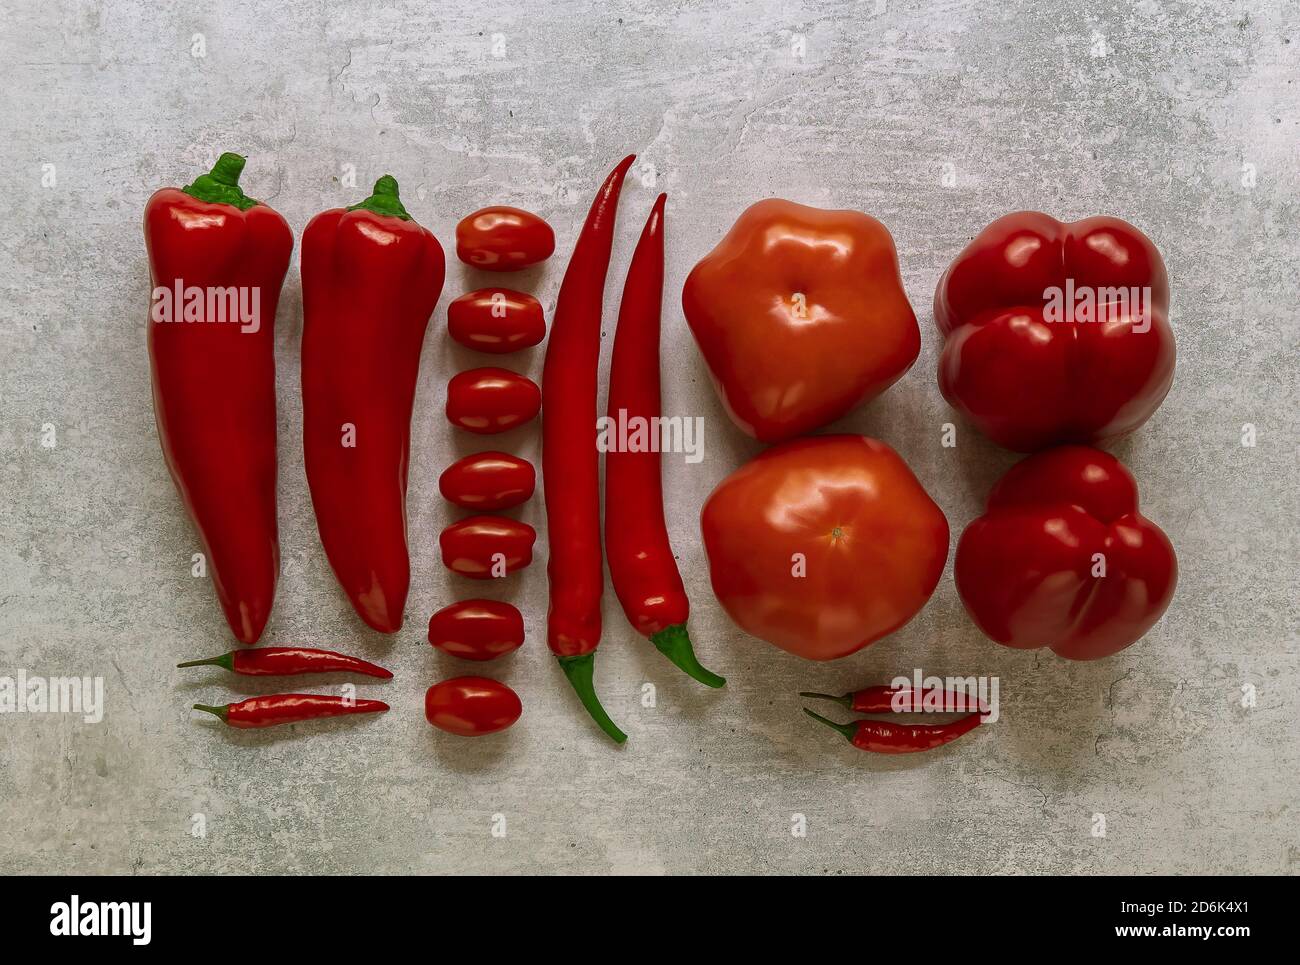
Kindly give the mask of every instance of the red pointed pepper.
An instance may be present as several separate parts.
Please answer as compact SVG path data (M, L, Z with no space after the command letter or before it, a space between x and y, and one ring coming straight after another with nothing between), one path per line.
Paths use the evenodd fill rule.
M692 649L686 626L690 606L668 537L664 518L659 449L645 432L646 448L628 452L614 445L606 454L605 542L612 583L628 620L679 668L708 687L722 687L726 680L701 666ZM664 268L664 193L655 202L632 258L621 301L611 367L608 400L609 420L615 424L654 426L661 413L659 353L660 323Z
M399 200L396 180L386 175L376 183L373 196L347 209L333 209L315 216L304 231L302 261L303 291L302 382L306 471L321 539L336 576L362 619L375 630L390 633L400 630L409 584L409 561L406 528L406 496L410 424L422 343L444 279L445 260L438 239L412 219Z
M597 446L597 384L603 295L621 186L634 154L619 163L602 184L589 211L562 282L546 350L543 375L542 468L549 543L548 577L549 583L548 644L586 709L605 733L620 744L627 738L608 716L596 696L593 683L594 654L601 635L600 599L603 587Z
M327 650L297 647L267 647L249 650L234 651L215 657L178 663L177 668L204 666L217 666L240 675L253 676L275 676L317 673L350 672L385 679L394 676L390 671L362 659Z
M236 703L218 706L194 704L192 708L218 716L229 726L242 729L256 728L293 723L322 718L356 714L385 712L391 708L382 701L313 694L276 694L249 698Z
M293 244L292 233L284 219L268 206L246 196L237 184L246 159L228 152L220 157L211 172L183 189L165 188L152 195L145 209L144 230L155 300L147 340L151 363L155 415L166 463L200 537L219 601L236 639L251 644L259 639L270 613L280 566L276 513L276 441L274 319Z

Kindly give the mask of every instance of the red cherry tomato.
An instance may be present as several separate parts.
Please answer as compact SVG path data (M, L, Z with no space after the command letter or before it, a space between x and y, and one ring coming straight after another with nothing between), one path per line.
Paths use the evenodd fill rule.
M486 677L466 676L443 681L428 689L425 699L425 714L430 724L446 732L460 736L481 736L505 730L514 724L522 714L522 704L517 694L507 685Z
M882 442L855 435L830 435L793 440L769 449L722 481L703 505L701 525L714 593L728 614L742 629L796 655L817 661L844 657L903 626L921 609L936 587L946 560L949 541L948 521L899 455Z
M487 353L502 354L539 344L545 336L545 320L540 302L532 295L506 289L485 288L465 293L452 301L448 308L448 332L453 339L466 347Z
M484 511L493 511L512 507L527 501L534 493L536 476L533 466L522 458L499 451L487 451L465 456L448 467L440 476L439 487L442 494L448 501L468 509Z
M455 657L478 661L491 660L513 651L522 645L525 637L523 620L520 611L509 603L484 599L471 599L452 604L436 612L430 619L428 637L432 646Z
M536 531L528 524L504 517L483 515L470 517L445 528L439 538L444 565L454 572L476 579L498 578L526 567L532 561L532 548L536 538Z
M502 368L484 367L461 372L452 378L448 385L446 412L448 419L457 427L479 434L491 434L505 431L530 421L539 413L541 402L540 389L533 381L522 375Z
M459 222L456 229L456 254L463 262L488 271L513 271L541 262L553 253L555 245L554 231L541 217L521 209L507 206L491 206L472 213Z

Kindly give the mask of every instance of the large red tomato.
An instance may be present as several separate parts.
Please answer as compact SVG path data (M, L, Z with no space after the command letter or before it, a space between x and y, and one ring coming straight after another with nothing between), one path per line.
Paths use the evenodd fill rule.
M948 555L949 529L946 518L898 454L881 442L854 434L803 438L769 449L722 481L704 504L701 522L714 592L728 614L744 630L794 654L818 661L846 656L903 626L920 610L935 589Z
M770 198L748 208L714 250L697 263L685 282L682 295L683 310L726 410L741 430L764 442L780 441L818 428L882 393L908 370L919 354L920 336L916 319L902 286L895 248L887 227L864 213L846 210L824 210Z

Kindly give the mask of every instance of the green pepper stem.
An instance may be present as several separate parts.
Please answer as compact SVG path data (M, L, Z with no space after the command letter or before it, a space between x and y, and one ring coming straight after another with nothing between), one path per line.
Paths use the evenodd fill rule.
M594 662L594 651L587 654L557 657L558 662L582 703L598 726L615 742L621 744L626 741L627 735L613 722L604 709L595 693L593 680Z
M348 207L347 211L365 210L376 214L398 218L402 220L412 220L399 198L398 183L394 177L386 174L376 181L372 195L355 205Z
M238 185L238 181L246 162L246 158L240 155L228 152L220 156L210 172L200 176L192 183L183 188L183 192L204 202L229 204L243 212L260 203L260 202L247 196Z
M214 706L199 704L194 704L192 709L200 710L218 717L223 721L227 720L228 705L224 706Z
M839 724L824 717L805 707L804 712L814 719L836 730L844 736L847 740L852 741L854 737L856 728L851 724Z
M666 628L650 637L651 642L676 666L694 679L711 688L722 688L725 684L725 679L702 666L695 655L685 624L678 624Z
M798 696L811 699L822 699L834 702L851 709L852 705L852 699L850 695L838 696L814 692L800 692Z
M233 652L229 652L216 657L190 661L177 664L177 668L186 668L200 666L217 666L227 670L233 670Z

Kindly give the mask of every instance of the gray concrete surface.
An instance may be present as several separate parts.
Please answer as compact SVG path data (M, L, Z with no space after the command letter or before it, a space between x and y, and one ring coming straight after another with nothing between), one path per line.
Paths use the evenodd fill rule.
M900 872L1295 872L1300 855L1297 827L1297 281L1300 6L1269 2L934 2L537 3L499 11L475 2L173 4L18 0L0 24L0 286L0 674L101 675L106 689L102 723L67 715L0 715L0 870L7 872ZM148 279L140 229L142 205L157 186L184 184L223 149L250 155L243 184L301 228L315 211L356 200L380 173L396 174L411 212L448 243L457 218L487 202L538 210L557 228L559 256L522 280L551 307L577 226L598 180L628 150L653 164L628 185L606 304L614 312L631 247L656 190L669 191L665 410L707 418L705 461L667 464L665 481L700 653L731 681L724 693L702 692L630 631L608 593L598 689L632 740L615 750L588 723L544 647L545 573L538 563L503 592L526 612L530 641L495 670L522 694L526 716L509 734L474 742L434 733L421 716L424 688L461 668L424 644L427 615L470 590L435 559L436 532L454 516L436 495L439 470L476 442L455 436L440 414L445 379L477 359L444 336L445 301L481 281L455 261L425 347L413 434L410 516L414 577L405 630L390 640L365 632L332 582L316 534L301 463L298 353L300 279L291 271L278 323L283 580L265 643L309 643L369 654L397 671L391 684L359 688L395 706L383 719L244 734L192 717L189 704L270 690L172 666L231 643L209 585L188 575L196 542L163 466L153 423L144 337ZM897 635L837 664L809 665L739 633L711 599L695 518L707 491L758 447L732 429L715 400L676 301L684 275L751 201L767 196L866 210L891 226L925 337L921 362L894 390L837 426L881 437L902 452L960 530L1013 457L963 429L955 450L940 447L940 426L952 417L934 383L933 285L948 260L987 220L1012 209L1039 208L1065 218L1117 213L1151 233L1168 261L1180 362L1172 394L1146 428L1115 449L1141 480L1145 512L1174 539L1183 572L1173 608L1141 644L1112 659L1080 666L987 643L966 618L948 572L923 613ZM869 759L801 716L796 692L879 682L913 669L1000 677L1003 720L946 750L912 759ZM504 440L533 458L535 431ZM539 374L540 352L514 361ZM522 516L541 526L537 501Z

